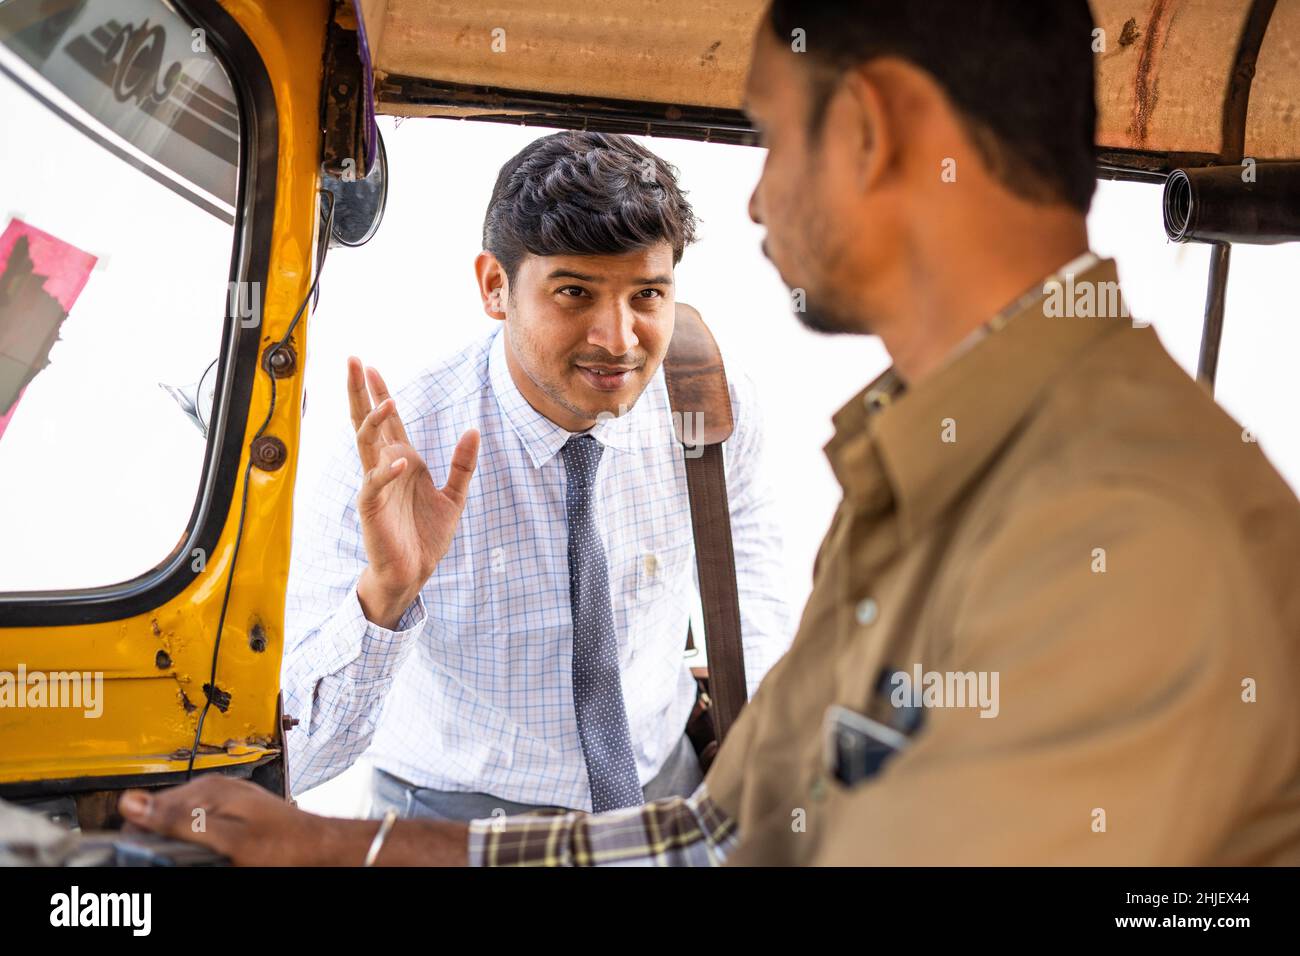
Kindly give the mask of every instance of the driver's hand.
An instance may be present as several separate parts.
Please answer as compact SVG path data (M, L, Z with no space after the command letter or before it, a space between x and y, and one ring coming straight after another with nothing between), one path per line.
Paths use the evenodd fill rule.
M235 865L262 866L309 865L328 861L320 859L331 820L303 812L254 784L213 774L167 790L128 790L119 801L119 811L129 824L173 838L200 844L230 859ZM360 859L334 861L360 865Z

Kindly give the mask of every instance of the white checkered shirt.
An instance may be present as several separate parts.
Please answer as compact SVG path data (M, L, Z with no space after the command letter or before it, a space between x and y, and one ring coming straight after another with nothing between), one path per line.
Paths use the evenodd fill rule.
M367 562L355 506L362 471L351 437L298 508L286 624L286 649L282 677L286 713L301 720L287 740L295 793L338 775L365 753L374 765L425 788L486 793L516 803L591 809L588 777L574 712L571 665L573 640L568 568L564 464L558 452L571 434L535 411L512 383L500 331L422 375L394 396L412 442L440 484L459 435L474 426L482 435L478 465L452 547L393 632L366 621L356 595L356 582ZM675 439L662 369L627 415L598 422L591 432L605 447L596 481L597 522L606 552L625 703L640 781L651 781L680 740L696 694L683 646L696 595L694 551L681 445ZM752 383L733 370L729 376L736 430L724 446L738 578L744 651L750 693L791 642L792 623L785 603L781 544L769 489L760 476L761 435Z

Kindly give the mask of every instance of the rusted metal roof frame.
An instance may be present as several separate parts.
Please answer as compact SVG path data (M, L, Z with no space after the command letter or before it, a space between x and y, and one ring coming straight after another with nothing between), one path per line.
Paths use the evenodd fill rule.
M742 111L638 100L569 95L444 82L412 76L387 75L378 81L375 92L382 108L399 112L413 107L432 118L448 118L567 129L583 129L743 145L758 145L758 133ZM1241 163L1245 146L1250 90L1259 53L1277 0L1253 0L1239 41L1222 115L1222 152L1182 153L1097 147L1098 178L1161 184L1172 170ZM445 116L435 112L446 108Z

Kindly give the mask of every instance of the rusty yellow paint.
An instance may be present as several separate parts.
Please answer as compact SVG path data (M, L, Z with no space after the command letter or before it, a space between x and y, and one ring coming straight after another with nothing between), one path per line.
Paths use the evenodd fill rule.
M0 707L0 782L169 772L186 769L209 674L217 624L235 545L248 446L270 407L271 381L260 369L254 386L238 480L221 537L203 572L179 595L153 611L129 619L97 624L0 630L0 672L102 672L102 715L90 718L78 709ZM292 494L296 474L306 330L305 319L294 332L299 374L278 381L274 416L266 433L280 438L290 451L286 464L274 473L252 469L245 524L220 651L217 685L232 696L227 712L208 710L197 769L248 763L274 752L278 735L275 725L289 556ZM319 99L327 0L225 0L223 5L245 31L261 55L274 89L279 121L279 151L273 246L264 304L263 346L282 337L309 287L316 230ZM267 636L265 650L253 651L248 634L259 623ZM171 661L164 670L156 663L161 649Z

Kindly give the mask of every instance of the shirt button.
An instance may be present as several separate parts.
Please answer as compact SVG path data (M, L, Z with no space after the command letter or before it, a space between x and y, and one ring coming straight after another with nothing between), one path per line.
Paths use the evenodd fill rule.
M875 600L869 597L863 599L857 604L855 612L856 618L859 624L864 626L869 625L875 621L878 615L878 606Z
M875 412L888 407L892 401L892 396L888 391L882 390L873 390L864 395L864 404L869 412Z

